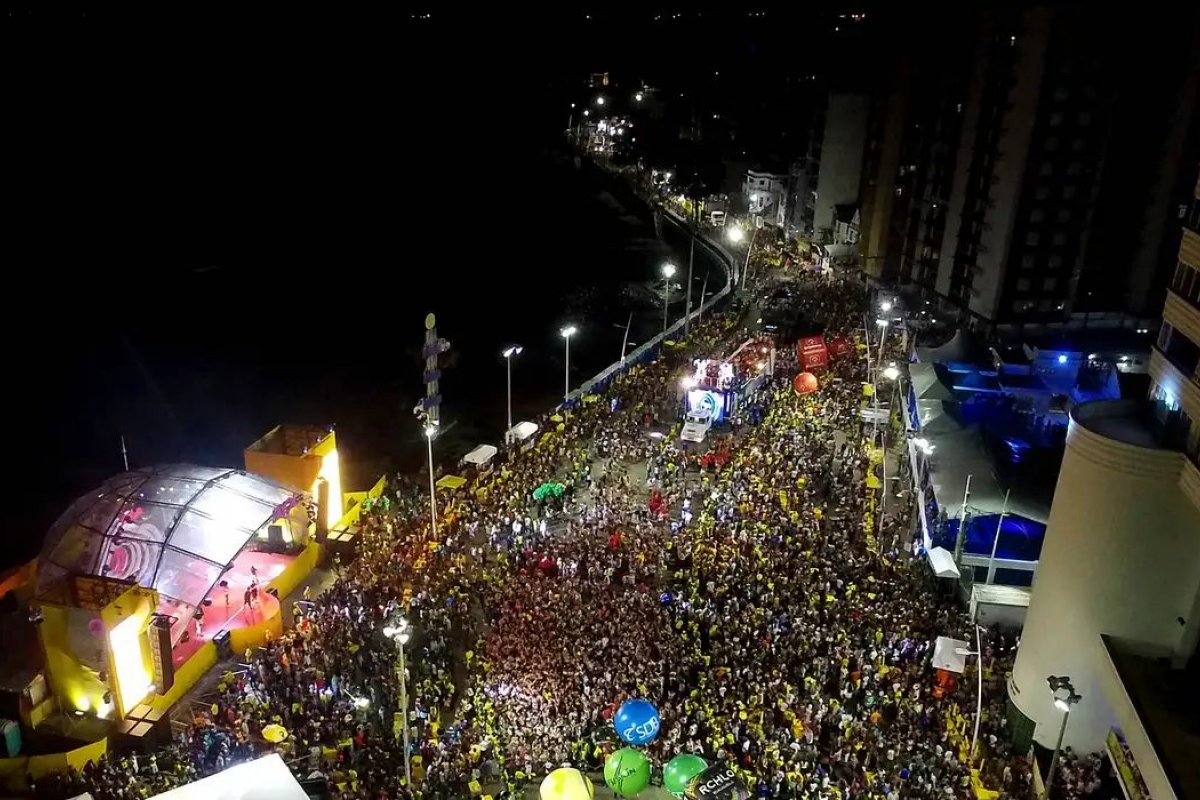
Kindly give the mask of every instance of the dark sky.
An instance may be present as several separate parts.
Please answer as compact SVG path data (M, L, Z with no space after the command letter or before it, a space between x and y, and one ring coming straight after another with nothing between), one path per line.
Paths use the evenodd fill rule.
M245 4L198 4L58 9L13 6L0 34L2 63L5 307L10 484L18 489L0 519L11 552L26 550L70 497L120 469L118 437L127 430L137 459L230 461L228 444L258 435L262 419L229 410L276 405L301 415L309 406L294 398L338 393L347 366L329 364L368 338L402 354L408 343L388 314L413 315L412 299L444 295L448 277L470 296L499 297L537 249L539 225L549 224L544 176L533 179L530 164L566 123L570 102L591 97L583 81L590 72L609 71L621 87L646 82L688 94L680 115L725 102L747 114L809 68L851 69L850 40L819 36L837 14L754 17L725 3L715 12L637 9L596 12L559 8L543 14L440 4L426 21L420 9L246 11ZM295 365L316 352L294 352L285 333L315 297L337 297L339 311L317 343L324 368L297 380ZM410 368L402 356L341 405L367 408L403 395L394 378ZM553 260L567 269L602 257L586 239L553 245L580 257ZM526 303L559 302L536 287L554 278L539 267ZM404 290L377 291L381 281Z

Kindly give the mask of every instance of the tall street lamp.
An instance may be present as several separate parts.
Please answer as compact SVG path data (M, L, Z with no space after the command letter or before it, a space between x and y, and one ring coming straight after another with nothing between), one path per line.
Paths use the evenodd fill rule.
M1076 693L1069 677L1065 676L1048 676L1047 682L1054 697L1054 704L1063 714L1062 722L1050 764L1047 778L1045 784L1046 796L1051 798L1051 790L1055 777L1057 763L1072 707L1082 699L1081 695Z
M519 355L523 352L523 348L518 345L513 345L505 349L502 354L506 361L507 381L507 425L506 432L513 428L512 408L511 362L514 356Z
M410 639L407 620L401 617L395 627L385 627L382 633L397 643L399 652L399 671L401 698L402 741L404 754L404 762L406 786L411 786L410 750L408 716L407 677L405 647Z
M427 440L430 494L431 528L434 542L438 536L437 523L436 500L436 493L434 477L434 464L432 446L433 440L437 434L438 428L433 425L427 425L423 431Z
M565 360L565 364L564 403L568 397L570 392L569 364L570 339L579 330L573 325L569 325L561 329L560 334L565 340L566 355Z
M669 281L676 271L675 265L671 263L667 263L662 266L661 270L664 280L664 302L663 335L665 339L668 326Z
M972 764L976 753L982 710L983 676L984 664L981 643L981 634L982 626L975 624L976 650L972 651L962 648L955 648L956 654L964 656L975 655L977 659L978 683L976 716L975 720L970 753L970 760Z

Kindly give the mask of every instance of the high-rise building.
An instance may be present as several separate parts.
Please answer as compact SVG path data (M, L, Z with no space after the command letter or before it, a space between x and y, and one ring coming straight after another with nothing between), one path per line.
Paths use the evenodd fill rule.
M962 117L962 110L978 18L975 8L958 9L945 23L956 31L955 37L946 38L940 28L917 24L896 39L904 45L894 56L896 67L881 76L881 84L874 94L864 160L861 205L860 261L865 272L873 278L921 283L933 289Z
M805 162L800 177L795 205L795 226L819 242L831 241L835 227L837 206L854 205L858 203L867 125L870 108L870 97L863 94L831 92L823 112L817 115Z
M1168 291L1161 334L1151 358L1152 389L1147 401L1104 401L1079 405L1072 412L1066 449L1009 689L1013 730L1033 728L1033 739L1051 749L1062 734L1062 744L1087 753L1109 747L1115 757L1134 764L1154 800L1200 796L1200 773L1194 768L1200 742L1194 723L1200 716L1198 641L1200 637L1200 183L1193 180L1192 202L1184 208L1182 241L1177 245L1177 269ZM1061 688L1061 678L1069 678L1070 692Z
M898 237L867 214L863 226L866 258L896 265L900 275L929 288L984 327L1110 323L1155 315L1171 270L1172 215L1189 188L1200 149L1197 75L1200 71L1200 25L1195 11L1177 16L1097 14L1093 8L1075 5L1023 7L1017 4L991 8L981 16L965 87L957 87L948 75L930 90L925 117L938 130L917 141L915 160L905 154L905 136L882 145L881 170L896 164L891 189L903 193L912 166L922 181L920 203L913 204L905 237ZM888 238L903 242L899 262L889 251Z

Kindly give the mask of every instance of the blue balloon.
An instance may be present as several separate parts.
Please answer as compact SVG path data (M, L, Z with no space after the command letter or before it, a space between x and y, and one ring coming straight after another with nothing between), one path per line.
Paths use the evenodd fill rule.
M621 705L613 719L615 730L620 738L631 745L642 746L650 743L657 737L661 724L659 712L648 700L637 698L628 700Z

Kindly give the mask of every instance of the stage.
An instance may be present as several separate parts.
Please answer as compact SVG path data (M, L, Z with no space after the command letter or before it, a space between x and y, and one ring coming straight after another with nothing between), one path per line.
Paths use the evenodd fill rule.
M234 631L259 625L279 615L281 610L279 601L266 592L266 587L283 573L297 559L290 555L251 551L243 551L234 559L208 597L210 603L203 608L203 620L194 620L194 609L190 606L173 602L163 598L157 611L177 619L172 626L172 659L177 670L206 643L223 629ZM246 592L256 580L259 589L256 599L246 606Z

